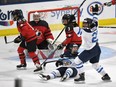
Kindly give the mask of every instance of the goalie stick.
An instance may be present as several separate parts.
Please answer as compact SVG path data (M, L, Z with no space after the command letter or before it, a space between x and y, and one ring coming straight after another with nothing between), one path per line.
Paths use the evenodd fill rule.
M14 24L14 21L10 20L11 21L0 21L0 25L3 26L10 26Z
M8 44L13 42L15 41L9 41L8 43L7 38L8 37L4 36L5 43Z

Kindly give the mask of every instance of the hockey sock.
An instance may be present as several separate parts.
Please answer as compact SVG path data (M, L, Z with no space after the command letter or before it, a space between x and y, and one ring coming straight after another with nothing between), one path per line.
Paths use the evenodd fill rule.
M99 73L100 73L103 77L106 73L103 67L97 63L93 63L95 64L92 64L92 67Z
M35 65L36 64L40 64L38 56L33 52L29 52L30 59L31 57Z

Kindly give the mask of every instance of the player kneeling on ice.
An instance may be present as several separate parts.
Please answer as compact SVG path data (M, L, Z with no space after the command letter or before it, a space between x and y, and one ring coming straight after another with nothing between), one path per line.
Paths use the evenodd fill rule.
M37 68L34 70L42 70L42 67L41 69L39 59L37 55L38 54L35 54L36 49L36 45L37 39L36 33L31 26L31 25L28 24L28 23L24 18L22 10L18 9L14 10L13 10L11 15L13 20L17 22L17 27L20 34L21 35L17 37L14 41L16 43L17 43L21 42L17 50L19 55L20 61L20 63L22 64L18 65L17 66L18 69L25 68L27 66L26 61L24 50L27 49L29 54L29 57L32 58L32 59L34 63Z
M76 82L83 82L85 81L85 77L83 67L83 63L87 62L88 61L92 64L93 68L100 74L101 74L102 78L100 78L104 81L106 81L110 80L110 79L109 75L105 72L104 68L100 65L99 64L100 57L101 51L100 47L98 43L98 36L97 38L98 32L97 28L98 26L98 21L97 17L94 17L98 15L98 6L96 3L95 8L93 5L92 8L93 18L85 18L83 22L83 28L81 29L82 33L82 39L84 51L82 52L75 58L74 63L72 63L72 66L76 66L76 69L77 67L79 73L78 74L75 80L74 78L75 83Z
M60 59L56 62L56 66L59 67L57 69L52 71L51 73L47 75L41 74L39 75L41 79L42 78L44 80L48 80L53 79L57 77L61 77L61 81L64 81L72 77L75 77L76 76L78 72L76 68L74 67L70 67L71 64L75 57L78 56L78 51L77 53L78 49L78 45L76 44L72 44L70 47L70 52L66 51L63 55L62 53L62 59Z

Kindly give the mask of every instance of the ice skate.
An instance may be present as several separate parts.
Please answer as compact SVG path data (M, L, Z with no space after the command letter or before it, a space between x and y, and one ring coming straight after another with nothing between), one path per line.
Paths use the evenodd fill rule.
M50 77L51 76L47 75L40 74L39 76L42 80L46 81L50 79Z
M62 82L68 79L70 77L66 74L59 80Z
M25 70L27 65L28 64L21 64L16 66L18 70Z
M82 73L78 75L81 77L74 79L75 84L76 83L81 84L85 83L85 73Z
M105 74L101 79L104 81L111 81L111 79L108 74Z
M36 64L36 68L33 72L37 73L41 73L42 71L42 66L41 66L38 64Z

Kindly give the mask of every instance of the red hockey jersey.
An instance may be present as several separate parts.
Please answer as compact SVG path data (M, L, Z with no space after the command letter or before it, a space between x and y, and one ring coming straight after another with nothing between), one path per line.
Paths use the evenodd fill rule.
M74 32L73 27L72 25L68 25L65 30L66 35L66 39L64 40L62 44L65 45L73 43L78 44L82 44L82 40L81 36L79 36Z
M32 27L34 28L38 35L38 37L37 44L38 44L47 39L52 39L53 41L54 38L49 27L48 23L46 21L42 20L41 20L37 22L33 21L29 22Z
M37 39L36 33L35 32L31 26L27 21L21 21L23 20L17 22L17 26L18 30L20 33L24 38L26 42L29 42L35 39Z

